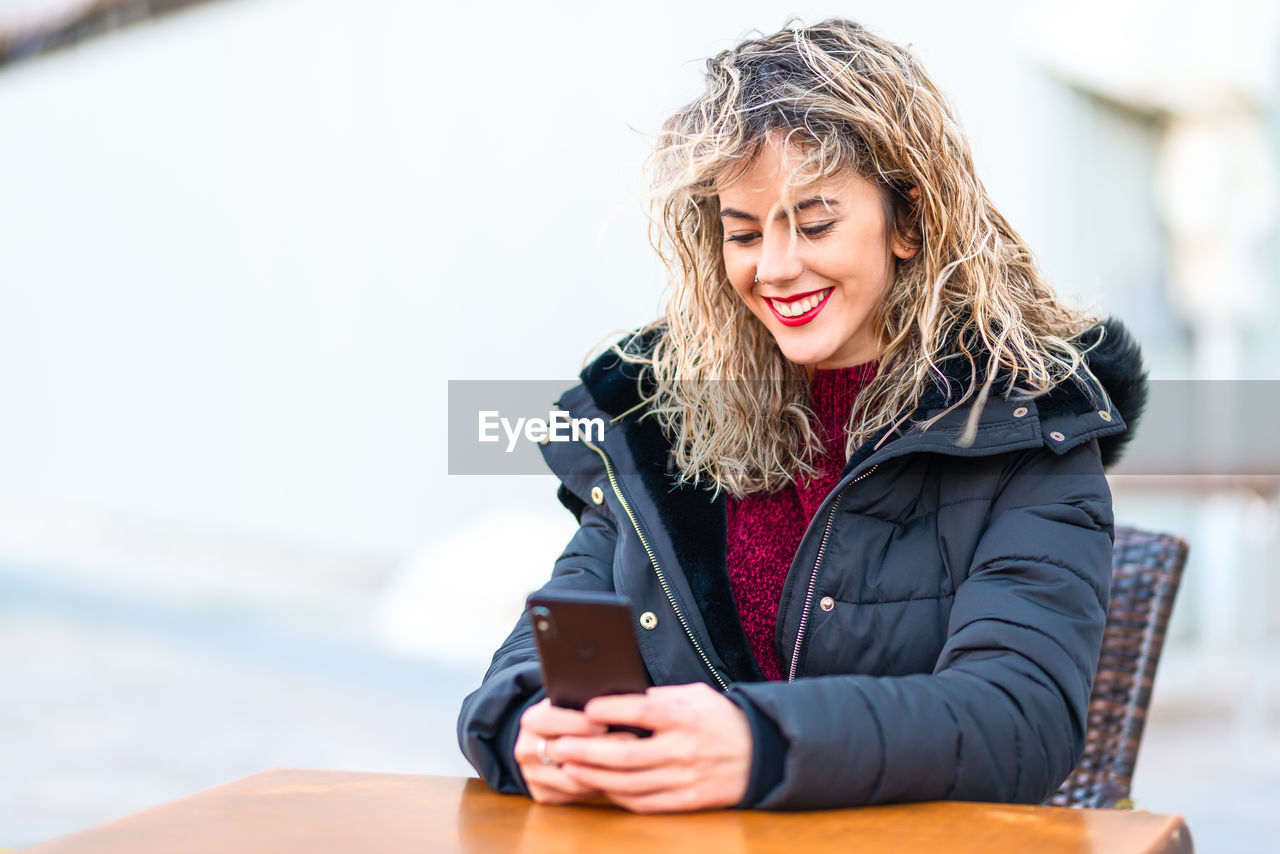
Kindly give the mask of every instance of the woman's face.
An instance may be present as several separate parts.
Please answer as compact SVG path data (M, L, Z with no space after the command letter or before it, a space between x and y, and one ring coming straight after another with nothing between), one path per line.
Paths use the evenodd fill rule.
M768 144L746 170L718 190L724 235L723 254L726 272L737 294L773 335L785 357L799 364L820 368L850 367L876 358L881 335L872 320L894 274L896 259L910 258L917 250L905 245L895 233L892 243L887 239L883 191L867 179L852 173L803 188L794 195L795 229L793 234L781 197L793 152L774 140Z

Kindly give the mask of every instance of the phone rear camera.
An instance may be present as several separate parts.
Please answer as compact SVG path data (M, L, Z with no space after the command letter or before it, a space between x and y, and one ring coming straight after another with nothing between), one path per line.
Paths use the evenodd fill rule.
M554 636L554 625L551 613L549 609L543 606L537 606L531 609L530 614L531 619L534 629L540 634L549 639Z

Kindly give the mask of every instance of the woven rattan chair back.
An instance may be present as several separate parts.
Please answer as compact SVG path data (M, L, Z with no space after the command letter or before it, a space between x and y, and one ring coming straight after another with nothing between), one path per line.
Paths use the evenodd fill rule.
M1047 804L1086 808L1110 808L1129 798L1131 781L1145 723L1154 678L1188 550L1187 542L1174 536L1118 526L1114 545L1112 590L1097 674L1091 693L1084 752L1078 765Z

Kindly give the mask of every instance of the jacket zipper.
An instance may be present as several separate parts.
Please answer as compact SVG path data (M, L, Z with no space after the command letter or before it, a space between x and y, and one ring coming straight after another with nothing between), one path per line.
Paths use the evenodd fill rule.
M827 545L835 514L847 490L873 472L879 466L876 464L844 486L836 496L828 514L822 538L810 577L789 669L788 682L792 682L796 678L800 654L811 608L820 566Z
M677 619L701 660L714 679L722 692L727 692L729 688L728 684L713 666L704 650L697 640L679 606L656 556L617 480L611 461L603 450L590 442L583 440L585 445L599 455L604 464L608 480L614 493L629 519L648 557L653 569Z

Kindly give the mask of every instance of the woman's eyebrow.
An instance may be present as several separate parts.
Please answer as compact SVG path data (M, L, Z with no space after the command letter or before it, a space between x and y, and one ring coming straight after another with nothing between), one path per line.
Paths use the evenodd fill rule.
M795 205L794 211L798 213L820 205L830 208L838 207L838 201L824 197L817 196L803 200ZM757 218L752 214L733 208L722 208L720 214L721 218L728 218L739 219L751 222L758 222ZM779 212L775 218L777 220L785 219L787 215L785 210Z

